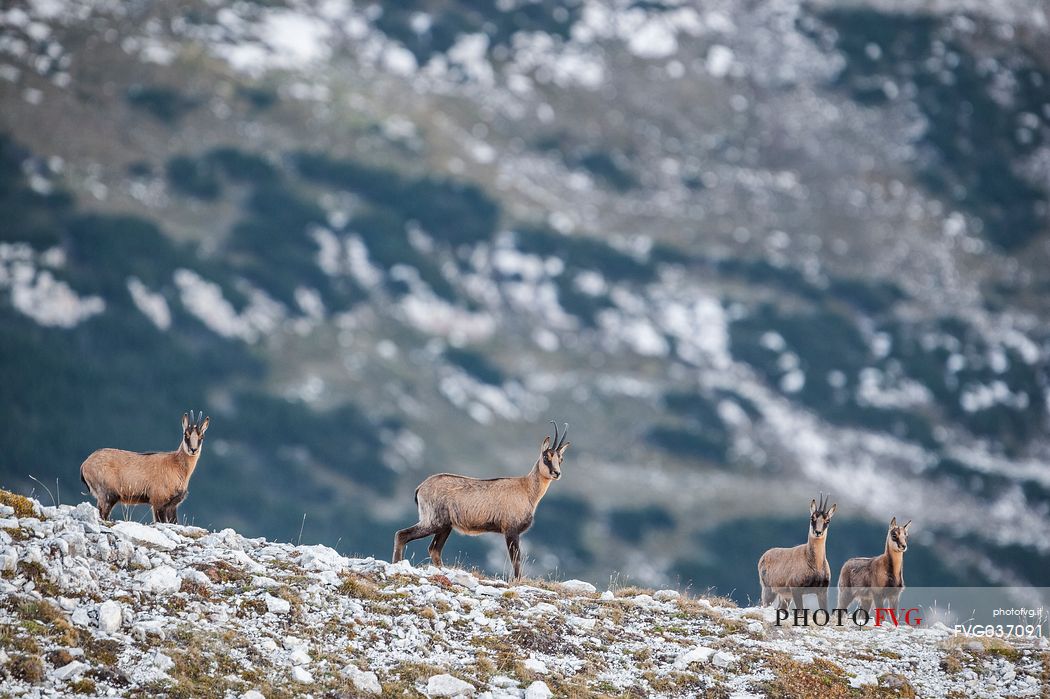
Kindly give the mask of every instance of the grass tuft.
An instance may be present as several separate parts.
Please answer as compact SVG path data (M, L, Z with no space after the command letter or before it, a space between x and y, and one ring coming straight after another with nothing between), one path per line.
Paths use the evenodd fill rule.
M375 600L380 600L384 598L376 585L360 574L353 573L349 573L343 576L343 580L337 589L342 594L360 599Z
M40 657L36 655L19 655L12 659L8 667L8 671L14 678L35 684L40 682L44 679L45 675L44 663Z
M68 686L69 691L75 694L92 695L96 695L96 684L91 678L81 678L71 682Z
M847 673L839 666L829 661L818 658L809 663L797 661L782 653L773 653L768 659L768 663L775 676L773 680L766 682L762 688L767 697L771 699L836 699L850 697L854 695L848 681Z
M34 517L38 516L35 509L34 504L29 498L1 489L0 490L0 505L5 505L11 507L15 510L15 516L19 518Z

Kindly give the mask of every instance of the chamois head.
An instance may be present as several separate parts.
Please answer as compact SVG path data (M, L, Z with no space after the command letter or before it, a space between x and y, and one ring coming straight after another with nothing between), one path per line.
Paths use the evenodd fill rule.
M903 552L907 550L908 543L908 528L911 524L911 520L899 527L895 517L891 519L887 536L887 543L890 550L897 552Z
M829 524L837 508L837 504L832 504L830 508L827 507L827 499L822 492L819 501L815 500L811 500L810 509L810 535L817 539L820 539L826 536Z
M547 436L541 445L540 473L544 478L555 480L559 479L561 475L561 466L564 454L571 443L565 441L568 429L568 424L564 423L564 430L559 441L559 433L557 424L552 420L550 421L555 427L553 442L551 436Z
M204 440L204 435L210 423L210 417L205 417L202 411L195 417L193 409L187 414L185 412L182 418L183 436L181 447L189 456L196 456L200 450Z

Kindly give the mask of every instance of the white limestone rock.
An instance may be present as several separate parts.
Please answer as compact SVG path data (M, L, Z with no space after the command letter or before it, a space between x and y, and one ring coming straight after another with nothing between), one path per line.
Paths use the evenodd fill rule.
M348 665L341 670L343 674L349 677L355 688L359 693L367 695L380 695L382 692L382 686L375 672L368 671L364 671L353 665Z
M523 663L524 668L530 672L538 674L546 674L549 672L547 666L543 661L533 658L527 658Z
M276 597L267 593L263 599L268 610L266 611L277 614L287 614L291 611L291 606L290 602L284 599Z
M96 608L95 612L97 628L103 633L108 634L112 634L116 632L121 628L123 617L121 606L115 601L109 600L102 603Z
M91 666L86 663L74 660L69 663L55 670L53 674L59 681L65 681L75 679L84 673Z
M305 668L297 665L292 668L291 674L293 679L298 682L306 684L312 684L314 680L312 673Z
M426 691L427 697L450 697L473 696L475 692L475 688L470 684L451 675L447 674L441 674L430 677L427 683Z
M674 668L681 670L688 668L691 664L696 663L706 664L716 653L715 649L704 646L697 646L678 655L673 664Z
M575 579L574 579L560 583L560 587L568 592L580 594L592 594L597 592L596 588L593 584L583 581Z
M144 591L159 594L170 594L177 591L181 588L182 579L174 568L170 566L164 565L138 574L135 579L141 584Z
M544 681L539 680L535 681L525 690L524 699L550 699L553 695L552 691L551 691Z
M139 545L153 546L168 551L175 549L176 545L168 536L159 529L133 521L121 521L113 525L111 530Z

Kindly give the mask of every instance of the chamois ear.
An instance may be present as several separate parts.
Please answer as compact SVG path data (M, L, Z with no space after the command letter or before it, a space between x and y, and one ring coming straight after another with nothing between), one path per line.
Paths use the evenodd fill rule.
M837 509L837 503L833 504L826 514L826 519L830 520L833 516L835 513Z
M551 444L551 437L548 435L543 442L541 446L541 452L545 452L550 448Z
M889 525L891 529L897 527L897 521L895 517L895 515L891 520Z
M210 423L210 416L204 419L200 426L199 431L202 436L205 433Z
M558 448L558 452L559 456L562 456L570 445L571 445L571 442L565 442Z
M810 509L811 515L815 514L817 507L817 503L815 499L813 499L812 501L811 499Z
M184 413L182 417L182 427L184 431L188 429L189 423L189 417L187 413Z
M903 524L903 529L907 530L910 525L912 521L913 520L909 520L904 526Z

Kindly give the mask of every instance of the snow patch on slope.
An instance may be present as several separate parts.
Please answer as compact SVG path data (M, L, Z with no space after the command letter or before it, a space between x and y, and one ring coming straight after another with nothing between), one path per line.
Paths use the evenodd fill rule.
M35 254L29 245L17 243L0 243L0 289L7 289L10 293L11 302L15 309L45 327L72 328L89 318L105 311L106 305L101 297L93 295L81 297L66 282L56 278L50 270L37 268L39 264L46 263L46 258Z
M208 281L193 271L186 269L177 269L174 276L181 300L186 309L210 329L223 337L240 339L253 344L267 334L275 330L286 315L285 308L257 288L250 291L248 306L239 314L230 302L225 299L219 285Z

